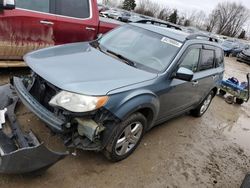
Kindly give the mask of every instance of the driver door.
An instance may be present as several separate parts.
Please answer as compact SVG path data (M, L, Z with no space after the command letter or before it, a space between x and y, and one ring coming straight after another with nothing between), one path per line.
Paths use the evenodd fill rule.
M199 45L190 46L184 54L179 63L178 68L180 67L184 67L194 72L194 78L191 82L180 80L176 78L172 78L167 82L166 83L165 89L163 89L162 93L160 96L160 103L161 105L159 115L159 119L163 120L164 119L168 119L168 118L179 114L191 107L199 101L199 94L197 93L198 89L199 83L196 79L195 81L195 75L198 69L198 63L199 65L201 46Z

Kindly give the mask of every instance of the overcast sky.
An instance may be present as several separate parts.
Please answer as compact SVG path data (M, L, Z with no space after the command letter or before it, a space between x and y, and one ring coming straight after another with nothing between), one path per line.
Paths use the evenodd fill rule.
M165 5L171 8L175 8L182 11L191 11L195 9L198 10L202 10L209 14L217 4L221 2L228 1L240 2L248 8L250 9L250 0L150 0L154 2L160 3L163 5ZM102 0L98 0L98 2L102 2ZM115 0L118 1L124 1L122 0ZM137 2L140 0L136 0Z
M223 2L227 0L152 0L150 1L158 2L164 5L168 6L172 8L176 8L182 10L191 10L193 9L202 10L208 13L220 2ZM250 0L235 0L233 1L235 2L240 2L248 8L250 9ZM234 0L231 0L228 1L232 1Z

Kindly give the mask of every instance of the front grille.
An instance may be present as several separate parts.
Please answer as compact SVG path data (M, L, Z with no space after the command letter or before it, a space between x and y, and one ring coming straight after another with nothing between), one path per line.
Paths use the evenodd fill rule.
M60 90L39 76L36 75L35 78L35 80L30 90L30 94L42 105L49 110L49 111L54 112L54 108L49 105L49 102L53 96L55 96L59 91Z

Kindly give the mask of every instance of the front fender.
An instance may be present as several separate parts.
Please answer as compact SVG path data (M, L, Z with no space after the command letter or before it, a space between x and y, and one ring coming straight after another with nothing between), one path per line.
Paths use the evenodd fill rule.
M159 108L160 106L158 97L155 94L148 90L141 90L139 91L134 91L129 93L123 94L117 94L114 96L112 96L113 100L111 100L109 104L107 106L108 110L121 120L125 120L128 116L137 111L141 109L148 108L153 112L153 122L157 116L159 112Z

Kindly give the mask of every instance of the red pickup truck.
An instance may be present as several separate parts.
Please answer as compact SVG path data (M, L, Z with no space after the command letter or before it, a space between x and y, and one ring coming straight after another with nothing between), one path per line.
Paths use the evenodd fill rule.
M97 38L98 34L105 33L119 25L119 22L115 22L111 20L100 20L99 15L98 6L96 0L0 0L0 60L21 60L24 54L30 51L45 47L67 43L83 41L89 41Z

